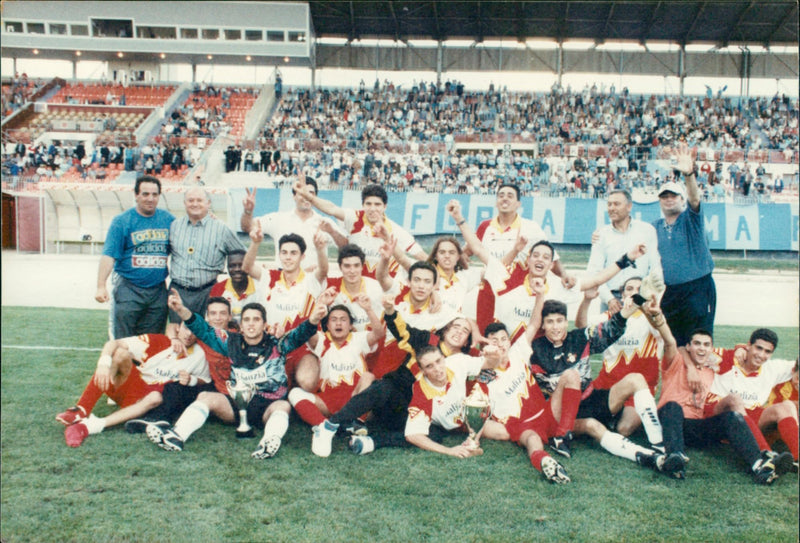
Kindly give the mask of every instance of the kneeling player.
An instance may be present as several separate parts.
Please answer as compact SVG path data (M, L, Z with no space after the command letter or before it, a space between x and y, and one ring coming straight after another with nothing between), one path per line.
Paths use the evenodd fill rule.
M195 335L183 325L178 332L178 339L185 348L187 354L174 352L169 337L159 334L150 334L108 341L104 346L95 373L75 406L56 416L56 420L66 425L65 438L69 446L78 447L88 435L100 433L105 428L139 417L162 402L161 392L166 382L174 381L193 386L211 380L204 352L195 342ZM94 416L91 411L104 393L119 405L120 409L103 418Z
M374 376L367 371L365 356L375 349L384 336L383 327L380 319L372 308L371 301L367 295L362 293L353 299L368 316L371 330L358 332L354 331L352 314L345 305L336 305L330 308L328 315L321 321L324 332L319 332L308 341L313 351L320 361L320 388L316 394L312 394L299 387L292 388L288 396L289 401L303 420L312 426L315 436L320 433L320 425L332 414L337 412L355 395L367 388L374 381ZM331 440L312 439L312 451L316 456L327 457L331 452Z

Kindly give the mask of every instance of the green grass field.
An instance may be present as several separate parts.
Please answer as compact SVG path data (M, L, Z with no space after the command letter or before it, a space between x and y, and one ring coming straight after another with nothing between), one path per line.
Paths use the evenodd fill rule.
M574 483L564 486L548 485L531 466L522 450L510 443L484 442L485 456L460 460L418 450L384 449L363 457L354 457L338 439L330 459L316 458L310 451L310 429L295 418L276 458L257 462L248 456L258 440L235 440L233 428L213 421L192 437L183 453L166 453L142 437L117 428L89 437L79 449L68 448L54 414L74 404L94 369L98 352L75 349L98 349L106 339L106 313L102 311L2 307L2 542L226 541L482 541L681 541L798 541L798 476L787 474L770 487L756 486L727 446L691 453L686 481L675 481L609 455L591 441L578 440L572 459L563 461ZM798 329L782 328L776 357L797 357ZM717 327L717 344L728 345L747 339L750 330L742 327ZM114 408L101 401L95 411L102 415ZM23 349L19 346L51 346L55 349Z

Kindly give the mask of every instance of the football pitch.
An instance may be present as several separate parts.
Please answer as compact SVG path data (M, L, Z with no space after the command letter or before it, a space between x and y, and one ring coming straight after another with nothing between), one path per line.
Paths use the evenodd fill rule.
M212 421L193 436L182 453L168 453L152 445L143 435L127 434L120 426L90 437L77 449L68 448L55 414L74 404L90 377L106 335L106 311L2 307L2 511L0 539L4 542L241 541L420 541L595 541L727 541L779 542L798 541L798 475L786 474L769 487L755 486L742 463L724 444L705 451L691 450L686 481L676 481L604 452L594 442L581 437L573 446L573 458L562 461L574 482L564 486L549 485L531 466L523 450L510 443L484 441L484 456L462 460L414 449L383 449L359 458L348 451L344 439L336 439L330 459L316 458L310 451L311 429L294 416L282 448L274 459L257 461L249 457L258 439L235 440L234 428ZM715 344L725 346L747 341L751 327L718 326ZM775 357L797 357L798 329L777 328L780 340ZM94 412L103 415L115 408L101 400ZM634 434L633 440L645 444L644 434Z

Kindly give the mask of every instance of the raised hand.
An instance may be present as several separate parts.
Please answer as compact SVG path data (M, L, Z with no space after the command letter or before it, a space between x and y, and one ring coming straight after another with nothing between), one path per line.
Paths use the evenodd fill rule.
M174 288L171 288L169 293L168 300L168 307L174 311L179 314L182 309L186 309L179 294Z
M687 144L683 143L678 146L674 153L676 161L673 167L675 169L686 175L690 174L694 169L694 160L692 156L691 151Z
M394 251L396 247L397 241L393 236L390 236L381 246L379 250L380 255L382 259L388 260L392 258Z
M390 239L390 234L388 230L383 223L378 223L372 226L372 230L375 236L386 241Z
M385 315L386 314L392 315L395 311L395 306L394 304L395 296L391 294L385 294L382 299L382 303Z
M322 230L321 226L324 222L323 220L320 224L315 232L313 237L313 241L315 248L319 251L324 250L328 243L328 237Z
M584 291L584 298L587 300L592 300L598 297L599 293L599 290L597 286L591 288Z
M543 278L538 277L534 278L530 285L533 291L536 296L543 296L546 292L546 286L545 282Z
M256 221L255 225L251 230L249 234L250 238L253 243L259 244L263 241L264 237L261 226L260 221Z
M331 304L336 297L337 291L335 287L330 287L325 290L317 297L316 302L317 305L321 304L327 306Z
M246 197L242 200L244 211L245 213L250 214L254 213L255 203L256 191L255 187L249 189L245 188L246 193Z
M358 293L353 299L361 308L365 310L365 311L369 309L371 305L371 301L366 293Z
M645 254L647 250L645 244L639 244L630 249L627 255L630 260L634 261Z

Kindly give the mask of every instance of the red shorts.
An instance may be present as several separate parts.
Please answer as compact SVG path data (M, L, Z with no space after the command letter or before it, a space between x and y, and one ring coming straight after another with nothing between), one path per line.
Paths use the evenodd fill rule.
M764 411L764 407L759 406L751 409L746 409L747 416L758 426L759 421L762 416Z
M313 354L306 344L290 352L286 357L285 371L288 379L288 387L289 391L293 387L295 374L300 361L306 354Z
M530 418L524 420L517 418L509 418L505 424L505 427L509 434L511 440L521 445L520 440L523 433L529 430L535 431L544 443L551 437L555 435L558 424L552 413L549 402L548 401L544 408L537 414Z
M360 375L356 375L353 384L340 384L337 386L329 388L323 391L318 392L317 395L327 408L331 414L335 414L351 399L360 379Z
M148 394L153 391L161 392L164 388L164 384L147 384L142 378L141 374L138 369L134 366L125 382L118 387L114 387L108 391L107 395L116 402L119 407L126 407L134 404L141 400Z

